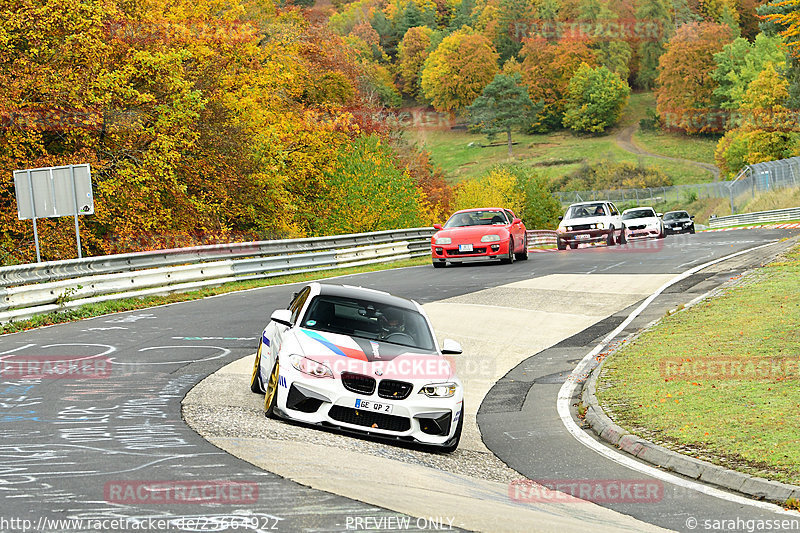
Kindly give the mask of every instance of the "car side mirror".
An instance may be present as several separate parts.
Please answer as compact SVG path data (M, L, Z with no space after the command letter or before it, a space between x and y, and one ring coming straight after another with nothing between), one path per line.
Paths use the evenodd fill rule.
M563 220L564 218L561 214L558 218L559 221Z
M657 213L657 217L663 217L663 213Z
M433 228L437 230L442 230L443 228L444 227L440 224L435 224L434 223Z
M512 222L512 224L521 224L522 222L523 221L519 218L514 218Z
M690 219L694 220L695 216L693 215L689 217L691 218Z
M444 354L460 354L463 352L462 347L458 342L451 339L446 339L443 341L442 352Z
M270 318L273 322L290 327L293 325L291 321L291 317L292 313L290 309L280 309L273 312Z

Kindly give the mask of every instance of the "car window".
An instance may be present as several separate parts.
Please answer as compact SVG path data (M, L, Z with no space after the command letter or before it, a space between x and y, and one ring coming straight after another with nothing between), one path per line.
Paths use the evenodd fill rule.
M429 351L434 349L433 337L426 321L420 313L414 310L364 300L335 296L320 295L313 299L301 326L308 329L347 335L358 338L387 342Z
M505 210L504 212L505 212L509 224L512 223L515 217L513 213L509 210Z
M295 323L310 293L310 288L306 287L301 291L295 297L290 304L288 309L292 311L291 319L291 323Z
M622 218L625 220L644 218L656 217L656 213L651 209L638 209L636 210L628 211L623 214Z
M613 203L609 203L608 206L612 215L614 216L618 216L619 214L619 212Z
M449 228L471 226L499 224L508 224L506 217L504 212L499 210L487 210L485 211L474 211L462 213L456 213L445 223L444 227Z

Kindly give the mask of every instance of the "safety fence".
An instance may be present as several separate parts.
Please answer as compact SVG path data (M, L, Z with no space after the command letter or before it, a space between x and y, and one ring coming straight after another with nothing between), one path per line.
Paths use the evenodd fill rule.
M800 220L800 207L776 210L749 213L713 218L709 220L709 228L715 228L753 224L758 224L788 221L795 221Z

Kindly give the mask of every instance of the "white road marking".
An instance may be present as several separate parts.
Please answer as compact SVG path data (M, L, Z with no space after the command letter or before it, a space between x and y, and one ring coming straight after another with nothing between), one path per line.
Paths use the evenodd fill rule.
M231 351L225 348L216 346L156 346L140 349L139 352L143 352L162 349L187 349L207 348L219 350L222 352L217 355L203 359L198 359L178 361L137 362L127 362L112 360L112 364L119 365L146 366L154 365L185 364L209 361L221 358L227 356Z
M797 513L793 511L786 511L780 506L743 497L668 473L655 467L643 464L626 454L616 451L597 441L584 432L573 420L570 411L570 404L579 379L583 377L592 359L598 354L644 310L667 288L701 270L707 267L734 257L776 244L776 241L767 244L731 254L695 267L677 276L663 285L638 306L619 326L610 333L590 352L583 358L560 389L557 401L557 409L562 422L567 429L580 443L611 460L623 466L680 487L739 504L751 506L764 510L796 517Z

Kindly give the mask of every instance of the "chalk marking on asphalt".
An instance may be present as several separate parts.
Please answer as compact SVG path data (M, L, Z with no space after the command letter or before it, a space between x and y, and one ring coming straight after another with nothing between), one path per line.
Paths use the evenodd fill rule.
M680 487L697 491L710 496L740 504L752 506L763 510L796 517L797 512L787 511L777 505L765 502L756 501L703 484L685 479L651 466L646 465L597 441L584 432L574 421L570 412L570 404L579 379L584 376L591 360L598 354L666 289L699 271L722 261L776 244L780 241L770 243L734 253L698 266L684 272L664 284L646 299L615 329L610 333L590 352L577 365L559 391L557 402L558 414L567 430L583 445L623 466Z
M224 357L231 353L231 350L222 347L214 346L155 346L139 349L138 351L141 352L163 349L188 349L206 348L220 350L221 354L201 359L197 359L178 361L132 362L111 360L113 364L120 365L145 366L156 365L185 364L210 361Z

